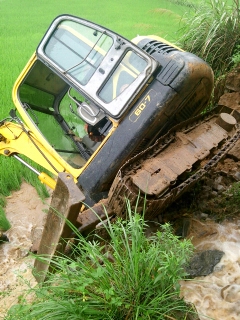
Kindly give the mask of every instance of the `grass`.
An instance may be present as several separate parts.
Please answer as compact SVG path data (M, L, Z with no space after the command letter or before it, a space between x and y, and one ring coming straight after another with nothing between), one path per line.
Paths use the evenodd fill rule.
M8 231L6 230L10 229L11 226L5 215L5 213L2 207L0 205L0 231Z
M1 196L0 197L0 232L5 231L6 231L11 227L10 224L5 215L5 213L3 209L4 208L6 204L6 200L5 197Z
M208 205L209 210L205 210L207 214L208 214L212 217L214 217L216 221L221 222L224 220L228 219L232 219L236 217L240 212L240 182L234 182L229 189L222 193L221 197L216 197L214 200L212 199L209 200Z
M240 45L240 11L239 0L227 1L228 2L217 0L209 0L201 6L196 8L195 13L191 16L185 16L186 25L183 25L183 36L180 40L180 45L186 50L194 53L208 62L211 66L217 76L221 76L227 72L233 64L232 57L236 52L237 47Z
M24 299L17 305L10 309L6 320L17 319L53 320L96 319L110 319L115 320L132 319L187 319L187 313L193 313L191 306L187 305L179 296L179 280L186 276L184 268L192 254L193 246L189 240L180 241L172 232L171 226L167 224L163 225L156 234L149 238L145 236L146 225L143 218L139 216L136 212L132 213L128 205L129 221L117 221L115 225L108 224L106 228L110 240L106 242L98 237L91 241L79 235L79 240L74 248L75 258L63 257L56 258L53 263L57 272L49 275L47 281L40 286L34 288L28 293L34 293L35 299L31 304L24 303Z

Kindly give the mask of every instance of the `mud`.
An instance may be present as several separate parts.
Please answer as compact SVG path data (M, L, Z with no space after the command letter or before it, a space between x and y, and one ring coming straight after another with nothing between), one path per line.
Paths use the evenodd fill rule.
M31 254L30 251L33 245L37 246L37 243L41 236L41 233L46 216L45 210L48 208L49 199L48 198L45 204L39 197L35 189L26 183L23 183L20 190L12 193L12 195L7 198L6 215L11 224L11 229L6 232L9 242L0 245L0 319L4 319L4 315L11 306L17 303L23 293L25 293L29 286L34 286L36 283L35 279L32 275L31 268L33 266L34 258Z

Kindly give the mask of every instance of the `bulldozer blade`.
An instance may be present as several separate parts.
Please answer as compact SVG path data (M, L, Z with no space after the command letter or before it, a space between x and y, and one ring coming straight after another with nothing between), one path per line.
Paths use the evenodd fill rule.
M77 222L79 223L80 227L78 228L79 232L83 233L84 235L84 232L88 234L89 233L95 228L97 224L99 224L102 220L106 219L106 212L108 212L108 217L109 217L113 214L107 210L108 199L103 199L98 203L96 204L92 207L82 212L80 212L77 218Z
M34 267L35 267L34 276L38 282L42 282L46 279L47 272L53 270L51 263L52 257L64 253L68 238L71 238L73 232L68 223L76 225L76 220L79 213L82 202L85 198L83 194L76 185L71 175L62 172L59 174L55 190L54 190L46 222L44 227L42 236Z

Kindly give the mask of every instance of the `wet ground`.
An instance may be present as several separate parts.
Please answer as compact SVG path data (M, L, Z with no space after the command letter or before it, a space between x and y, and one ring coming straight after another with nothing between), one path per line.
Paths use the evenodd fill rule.
M30 284L33 285L37 283L32 275L31 268L35 259L29 253L33 245L37 245L38 240L40 237L46 215L45 211L49 205L43 203L34 188L26 183L23 183L19 191L13 192L11 196L7 198L7 202L6 211L7 217L11 224L11 229L6 232L9 242L1 245L0 250L0 319L4 319L4 315L10 306L18 302L22 294L26 291Z

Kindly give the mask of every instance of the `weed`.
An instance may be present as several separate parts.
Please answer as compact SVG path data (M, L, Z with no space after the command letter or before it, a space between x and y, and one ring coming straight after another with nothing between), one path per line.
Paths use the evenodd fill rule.
M235 50L234 51L232 58L232 63L233 61L234 66L238 66L240 63L240 45L237 45Z
M193 247L189 240L180 241L172 232L171 225L164 224L154 236L147 238L144 233L146 225L142 217L132 213L128 206L129 217L127 221L118 220L114 225L109 224L106 226L110 239L107 243L97 236L92 242L79 235L79 240L75 250L78 254L75 260L68 257L58 257L53 262L58 272L49 275L48 280L39 287L33 289L37 299L30 305L22 303L11 308L6 319L52 319L133 319L162 319L171 318L180 313L182 320L190 308L179 296L179 280L186 276L184 267L191 255Z
M231 188L227 191L227 194L229 198L229 202L236 205L237 206L239 206L240 204L240 182L235 182L237 183L232 184Z
M5 213L2 207L0 205L0 231L4 231L8 230L11 226L9 222L6 217Z
M240 21L239 0L228 2L217 0L209 0L207 4L203 2L202 6L197 7L193 16L189 15L189 14L185 16L185 25L182 30L183 36L180 40L180 45L182 45L184 49L194 53L208 62L212 67L217 76L224 74L231 67L232 61L232 57L236 49L240 42Z

